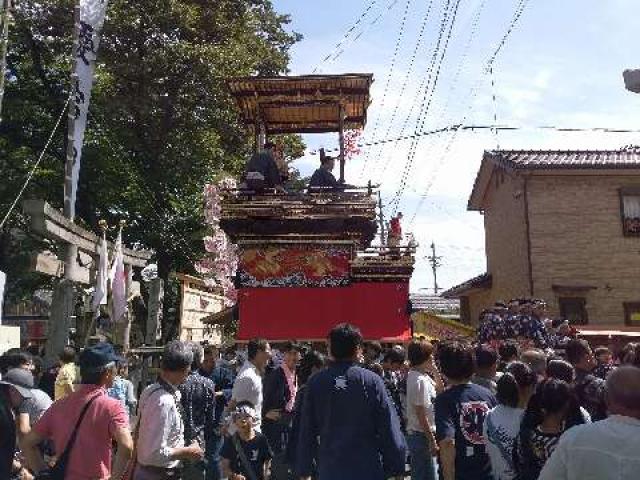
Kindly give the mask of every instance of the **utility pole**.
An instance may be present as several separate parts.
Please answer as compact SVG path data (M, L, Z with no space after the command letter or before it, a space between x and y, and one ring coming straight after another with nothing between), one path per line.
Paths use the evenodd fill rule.
M386 243L384 216L381 195L379 191L378 192L378 208L379 212L378 216L380 228L381 245L384 246Z
M441 256L436 256L436 249L435 244L433 241L430 247L432 251L432 255L428 256L427 258L432 268L433 275L434 281L434 291L435 295L438 295L440 289L437 282L437 270L441 265Z

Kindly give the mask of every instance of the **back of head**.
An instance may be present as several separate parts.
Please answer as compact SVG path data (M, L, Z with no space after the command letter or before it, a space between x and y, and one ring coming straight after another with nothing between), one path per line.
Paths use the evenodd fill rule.
M333 358L337 361L353 360L358 349L362 344L362 336L359 329L352 325L346 323L338 325L331 330L329 334L330 352Z
M509 364L506 370L497 383L497 391L496 395L497 399L500 404L515 408L518 406L520 398L520 392L525 389L532 387L536 384L536 375L530 367L522 362L516 361Z
M549 361L547 368L546 373L549 378L553 378L557 379L562 380L570 384L574 383L575 377L575 370L573 366L568 362L563 360L555 359Z
M497 365L498 357L496 351L492 347L485 345L481 345L476 348L474 353L475 355L475 360L477 368L482 371L489 370L493 368Z
M591 354L591 348L587 341L583 339L571 339L567 344L565 349L566 355L567 360L574 366L580 364L583 360L585 356Z
M414 340L408 345L407 354L410 365L414 367L421 365L431 359L433 352L433 347L431 343L425 340Z
M500 345L499 350L499 356L502 361L511 361L519 357L519 347L516 341L508 340Z
M208 344L204 346L203 351L203 355L206 356L212 356L217 357L219 350L217 346L212 344Z
M187 343L175 340L168 343L164 348L161 363L161 368L167 371L174 372L181 371L192 365L194 356L192 347Z
M536 374L541 376L545 375L547 366L547 358L544 352L540 350L527 350L521 354L521 361L527 364Z
M305 384L309 378L312 374L314 369L318 370L323 368L326 364L326 357L322 353L312 350L305 354L300 363L298 375L298 380L301 385Z
M66 346L62 351L60 355L60 359L62 363L66 364L69 363L74 363L76 360L76 349L70 346Z
M194 371L198 370L201 367L204 356L204 350L202 346L198 343L194 342L190 342L189 345L193 353L193 360L191 366L191 370Z
M452 341L441 344L438 350L438 357L443 374L450 380L459 381L465 381L472 377L474 370L474 362L473 349L471 345L465 342L455 341Z
M621 366L612 371L607 377L606 383L607 401L610 413L627 416L640 419L640 368L632 366Z
M545 381L538 389L539 399L539 406L545 414L555 414L561 412L567 408L572 399L572 389L568 383L558 379L550 378Z
M619 357L622 365L629 365L637 367L640 367L640 343L628 343L622 350Z
M383 358L383 362L391 364L404 364L405 358L404 351L396 348L392 348L385 352Z
M285 342L281 349L282 353L290 353L297 352L301 354L302 354L304 350L302 345L299 343L295 341L289 341Z
M265 352L268 346L268 342L264 339L260 338L256 338L249 341L247 345L247 357L249 361L254 360L259 352Z
M25 351L18 349L10 349L2 355L2 367L3 371L7 371L11 369L18 368L24 368L28 365L32 363L33 359L32 355Z
M382 352L382 345L377 341L369 341L364 343L364 347L366 351L371 352L374 356L378 357Z

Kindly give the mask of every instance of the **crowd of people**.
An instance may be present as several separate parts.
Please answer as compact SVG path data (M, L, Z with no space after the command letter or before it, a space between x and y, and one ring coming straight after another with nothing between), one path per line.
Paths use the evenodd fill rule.
M544 348L563 349L567 342L575 336L576 332L565 319L553 319L546 317L547 306L544 300L540 299L520 298L511 300L507 303L499 301L492 307L481 312L479 320L478 337L479 342L497 344L509 339L519 339L521 343L525 342L536 348Z
M521 348L517 342L506 340L497 348L489 343L457 341L430 342L421 337L405 345L382 346L376 342L364 342L358 328L344 324L332 329L325 344L308 345L291 342L271 346L266 340L254 339L241 350L220 351L216 346L174 341L165 346L155 382L138 391L128 378L127 363L108 342L95 342L78 353L70 346L61 353L59 363L45 370L39 357L13 349L2 357L0 389L0 478L27 480L35 478L80 480L107 479L161 480L170 479L288 480L293 479L349 480L397 478L460 480L606 480L631 480L640 469L640 452L634 439L640 439L640 344L629 344L616 356L604 347L594 349L583 339L568 339L561 352L532 347Z

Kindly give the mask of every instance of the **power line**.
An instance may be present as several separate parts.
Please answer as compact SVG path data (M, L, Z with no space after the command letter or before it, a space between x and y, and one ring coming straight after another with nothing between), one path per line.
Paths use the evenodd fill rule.
M431 80L431 73L433 69L448 20L448 14L451 0L446 0L446 3L443 3L442 16L440 23L436 44L430 61L421 82L411 103L410 111L405 118L400 131L400 136L404 135L405 131L413 112L414 106L418 104L418 100L422 94L423 99L420 103L421 107L416 120L416 128L419 123L425 96L426 96L429 88L429 83ZM384 165L379 176L383 176L390 162L390 158ZM377 164L373 167L376 168Z
M489 71L492 67L499 54L505 45L508 39L517 25L521 17L525 10L529 0L520 0L515 12L514 16L506 32L503 36L497 47L487 63L487 71Z
M442 67L448 48L455 24L461 0L456 0L451 16L448 30L438 63L436 70L429 75L434 74L431 89L427 84L420 114L416 126L416 131L419 131L424 126L426 117L429 111L435 91L437 87ZM416 137L412 142L409 152L409 157L405 163L403 174L398 189L394 198L391 203L393 207L394 214L397 210L413 164L417 150L418 139Z
M517 126L486 124L474 124L470 125L456 124L452 124L447 126L435 129L424 131L409 135L358 143L357 147L361 148L409 140L416 138L433 136L438 134L456 131L480 131L485 130L512 131L535 130L547 130L565 133L569 132L580 133L590 132L593 133L615 133L619 134L628 133L640 133L640 129L634 129L603 127L561 127L549 125ZM325 152L332 153L339 151L338 147L333 149L325 149ZM317 151L309 151L309 154L316 155Z
M386 130L384 137L388 137L389 136L405 91L408 85L410 77L413 71L418 52L422 44L430 15L433 5L433 0L430 0L425 14L422 20L416 41L401 88ZM359 179L362 179L368 163L369 155L366 155ZM384 148L377 150L374 166L378 164Z
M317 73L322 64L326 62L331 59L332 55L341 48L344 43L360 24L376 4L378 0L371 0L363 12L358 18L354 24L347 30L339 42L335 45L333 49L321 62L313 71L313 73Z
M373 130L372 136L375 136L382 116L386 98L397 61L397 58L404 35L405 28L412 0L407 0L404 10L395 44L395 46L385 84L379 108L380 108L380 112L376 119ZM361 177L366 168L371 151L369 150L366 154L361 175Z
M391 0L385 9L381 11L379 15L372 20L369 24L354 37L350 37L362 23L376 4L378 0L372 0L357 20L345 33L341 39L327 56L325 56L318 66L315 67L312 73L317 73L325 63L337 60L344 52L348 45L354 43L369 29L381 20L385 14L392 10L399 0Z
M493 86L493 65L498 57L498 55L506 43L522 16L529 0L521 0L517 6L512 19L497 47L487 62L485 72L491 73ZM451 137L446 147L439 160L435 170L421 197L419 202L409 224L413 224L421 208L435 181L435 177L440 170L457 137L459 130L457 130ZM515 128L501 128L494 124L491 129L494 133L497 141L498 137L499 130L512 130ZM494 123L497 123L497 109L494 91ZM473 91L479 86L479 81L472 89L470 93L470 97L475 97L477 91ZM468 110L462 121L463 125L469 113ZM569 131L565 129L561 130L556 127L551 128L560 131ZM603 129L604 132L609 129Z

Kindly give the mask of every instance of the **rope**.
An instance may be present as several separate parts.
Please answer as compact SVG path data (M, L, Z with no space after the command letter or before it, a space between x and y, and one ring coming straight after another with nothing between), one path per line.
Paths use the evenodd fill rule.
M46 143L37 160L33 166L20 190L0 224L0 231L3 228L12 212L19 201L30 182L49 147L59 126L71 99L71 94L67 99L67 100L52 130Z

